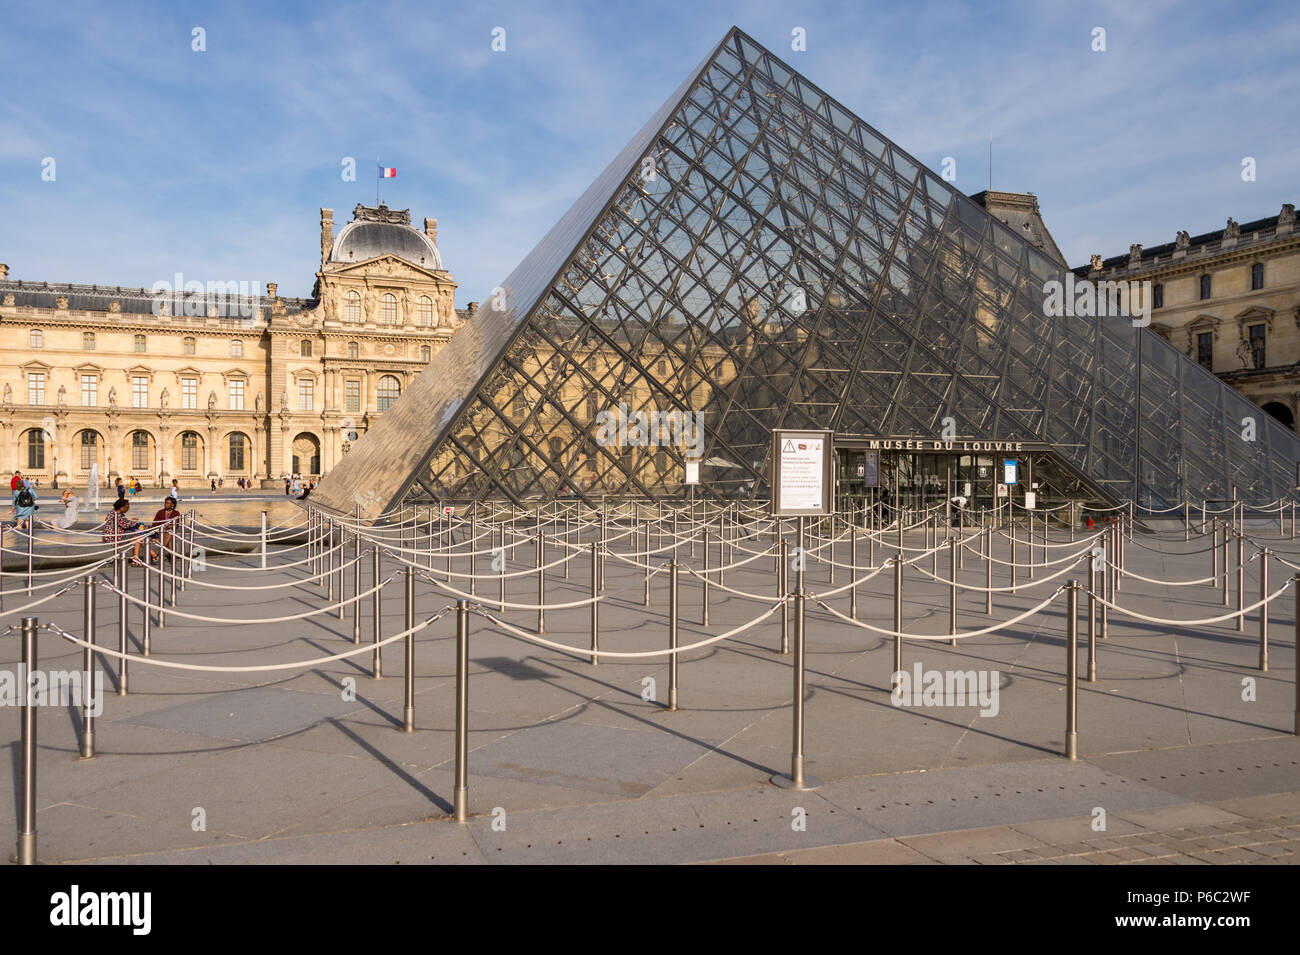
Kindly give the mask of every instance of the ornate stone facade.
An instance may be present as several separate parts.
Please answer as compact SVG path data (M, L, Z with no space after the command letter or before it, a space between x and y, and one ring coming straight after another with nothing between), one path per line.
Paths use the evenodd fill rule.
M85 484L92 462L109 484L119 474L153 486L177 478L183 487L206 485L214 477L277 481L284 473L323 474L403 391L477 306L454 308L455 283L436 248L436 220L426 219L424 233L410 226L409 211L357 206L352 220L335 237L332 210L321 209L321 265L311 298L281 298L276 283L267 283L266 295L229 293L235 282L201 293L162 294L155 290L18 281L0 264L0 379L5 385L0 409L0 443L8 469L20 468L47 485L57 476L60 483Z
M1076 276L1094 281L1150 281L1154 297L1151 329L1294 430L1300 418L1300 229L1296 228L1295 206L1287 203L1277 216L1240 224L1229 217L1224 229L1194 236L1180 229L1172 242L1148 249L1132 244L1129 254L1105 259L1093 254L1091 265L1074 269Z

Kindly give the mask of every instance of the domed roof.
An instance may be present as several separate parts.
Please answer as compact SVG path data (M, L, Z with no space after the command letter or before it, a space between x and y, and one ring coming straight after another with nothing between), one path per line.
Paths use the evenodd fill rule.
M443 269L439 250L429 236L409 225L409 210L389 210L383 206L374 209L359 205L354 212L354 219L341 230L335 239L330 256L330 263L360 262L385 254L391 254L427 269Z

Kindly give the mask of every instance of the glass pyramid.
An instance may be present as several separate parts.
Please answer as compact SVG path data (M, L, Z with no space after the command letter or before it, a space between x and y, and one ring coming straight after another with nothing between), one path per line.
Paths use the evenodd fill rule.
M598 502L604 494L675 498L685 495L684 459L699 455L702 493L723 498L766 499L766 456L772 427L830 429L839 435L937 438L950 417L958 438L1046 442L1056 477L1083 495L1156 507L1232 496L1263 504L1292 494L1300 441L1279 423L1130 318L1046 317L1044 282L1065 280L1065 270L740 31L732 30L328 477L313 496L322 506L374 515L402 500L534 500L562 496Z

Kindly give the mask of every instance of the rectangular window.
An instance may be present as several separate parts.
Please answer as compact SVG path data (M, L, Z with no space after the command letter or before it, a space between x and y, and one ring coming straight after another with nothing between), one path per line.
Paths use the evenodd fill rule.
M314 381L311 379L303 378L298 380L299 406L299 410L307 411L313 410L314 388Z
M146 353L146 336L142 334L136 334L133 339L134 343L134 353Z
M235 411L240 411L244 410L245 387L245 382L241 380L233 380L229 382L229 409Z
M188 337L184 339L184 355L196 355L196 339Z
M41 330L33 329L29 331L29 347L34 348L39 348L43 347L43 333Z
M1211 277L1208 273L1200 277L1200 300L1207 300L1211 298L1212 285L1211 284Z
M28 404L35 405L43 405L45 402L45 385L46 377L45 373L35 372L28 374Z
M132 470L144 470L149 468L149 449L147 437L141 432L137 432L133 435L132 446Z
M197 470L197 436L192 433L187 433L182 438L182 469L189 471Z
M188 377L181 379L181 408L192 410L197 409L197 398L198 378Z
M147 376L132 376L132 406L135 408L147 408L149 405L148 387L149 383Z
M1254 370L1266 368L1265 337L1266 325L1256 324L1248 327L1253 366Z
M83 406L88 407L97 407L97 388L98 380L96 375L82 375L80 379L81 389L81 401Z
M1213 332L1202 332L1197 334L1197 352L1196 359L1199 364L1206 369L1212 371L1213 361Z
M89 470L97 458L97 435L93 432L86 431L81 434L81 470Z
M345 411L355 413L360 411L360 394L361 382L358 380L346 380Z

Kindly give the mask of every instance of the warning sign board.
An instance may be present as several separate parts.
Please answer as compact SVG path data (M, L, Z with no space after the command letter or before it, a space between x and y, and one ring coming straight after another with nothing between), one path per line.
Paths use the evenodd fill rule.
M832 433L827 431L798 431L774 430L772 434L771 463L772 515L777 516L805 516L828 515L832 513L832 462L833 448Z

